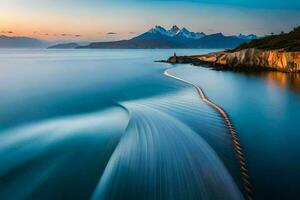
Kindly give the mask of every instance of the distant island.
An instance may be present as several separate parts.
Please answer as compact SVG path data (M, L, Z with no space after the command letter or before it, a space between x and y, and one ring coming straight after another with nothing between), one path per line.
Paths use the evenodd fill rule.
M65 43L61 44L58 44L48 47L48 49L74 49L80 46L79 44L75 43Z
M11 37L3 35L0 35L0 48L43 48L47 47L48 43L44 41L39 40L34 38L26 37Z
M300 27L298 27L289 33L283 33L279 35L272 35L250 41L242 44L234 49L202 55L182 56L173 56L168 59L167 62L172 63L190 63L196 65L201 65L205 64L216 69L239 70L245 71L246 70L273 70L285 72L293 72L300 73Z
M167 30L160 26L156 26L148 31L138 36L128 40L115 41L109 42L94 42L87 45L81 45L74 43L59 44L55 45L49 47L49 49L64 49L68 48L73 49L153 49L157 48L160 49L183 48L191 48L195 49L202 48L234 48L241 44L252 40L257 38L255 34L245 35L241 34L237 36L226 36L221 33L212 34L208 35L202 32L192 32L185 28L180 29L175 24L171 29Z

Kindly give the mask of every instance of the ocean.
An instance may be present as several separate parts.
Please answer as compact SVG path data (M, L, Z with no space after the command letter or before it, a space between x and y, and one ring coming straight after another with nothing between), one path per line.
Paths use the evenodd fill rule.
M300 141L300 127L297 120L300 113L300 76L295 74L285 74L277 72L255 73L245 73L226 71L217 71L207 68L188 65L173 65L153 61L165 59L174 54L181 55L204 54L215 50L210 49L200 50L69 50L13 49L1 49L0 57L0 199L243 199L246 193L241 179L239 161L236 156L228 128L220 113L200 99L199 95L193 86L164 75L165 70L200 87L209 99L226 111L235 129L243 151L255 199L286 199L300 197L298 189L300 182L300 149L298 145Z

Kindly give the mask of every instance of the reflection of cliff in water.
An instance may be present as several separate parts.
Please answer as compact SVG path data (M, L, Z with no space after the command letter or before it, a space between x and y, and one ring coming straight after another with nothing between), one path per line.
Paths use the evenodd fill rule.
M258 76L266 79L269 84L272 84L280 87L281 88L288 88L294 91L299 92L300 92L300 74L298 73L286 73L271 71L267 72L249 72L245 73L246 75L251 76Z
M267 74L268 81L271 83L274 83L279 86L283 88L285 88L287 87L295 91L296 91L300 92L300 74L290 73L283 73L275 72L271 72Z

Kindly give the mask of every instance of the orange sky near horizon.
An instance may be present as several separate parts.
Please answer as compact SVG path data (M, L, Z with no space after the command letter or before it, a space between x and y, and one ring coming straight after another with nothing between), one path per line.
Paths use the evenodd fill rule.
M38 16L33 20L29 17L20 16L15 14L13 15L6 15L0 14L0 34L11 36L25 36L48 40L79 39L83 37L86 39L113 39L115 35L112 34L108 35L106 30L112 30L109 32L115 32L119 33L117 38L124 38L128 37L131 33L127 32L121 28L117 29L104 22L101 22L93 24L89 23L92 21L99 21L98 18L89 17L74 21L74 20L67 17L53 16ZM119 34L124 32L126 34Z
M15 36L24 36L47 40L84 40L103 40L124 39L133 36L132 31L127 30L128 28L121 25L127 22L121 18L115 19L111 16L104 16L93 14L88 14L88 9L81 13L77 13L78 10L62 12L56 9L42 10L23 7L23 4L5 3L8 0L4 0L4 4L0 8L0 35ZM106 34L109 32L114 32L119 34Z

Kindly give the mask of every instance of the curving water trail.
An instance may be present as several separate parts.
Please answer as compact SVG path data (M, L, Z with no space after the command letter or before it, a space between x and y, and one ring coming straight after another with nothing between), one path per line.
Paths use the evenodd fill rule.
M245 158L244 157L243 151L233 126L226 112L219 106L209 100L205 95L202 89L198 86L188 81L175 76L169 73L168 69L163 73L167 76L188 84L194 86L197 91L202 101L206 103L219 112L228 127L232 140L234 147L235 152L239 160L240 169L242 182L243 182L243 185L246 195L249 200L253 199L253 195L252 186L250 180L250 176L249 176Z
M199 199L244 199L230 174L217 154L204 139L183 123L176 118L169 114L160 110L158 106L154 103L155 99L143 99L142 101L128 102L122 104L128 109L130 116L130 120L125 133L110 160L91 199ZM172 109L173 102L170 100L170 109Z

